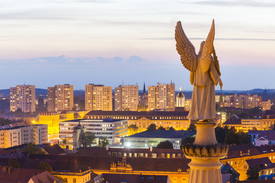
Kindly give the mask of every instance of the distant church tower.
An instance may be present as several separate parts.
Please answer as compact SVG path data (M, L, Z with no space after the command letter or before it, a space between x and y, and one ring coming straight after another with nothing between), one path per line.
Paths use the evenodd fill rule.
M146 111L148 107L148 94L146 92L145 83L144 81L143 91L139 96L139 102L138 111Z
M177 94L176 99L176 107L185 107L185 96L181 91L181 86L180 88L180 92Z

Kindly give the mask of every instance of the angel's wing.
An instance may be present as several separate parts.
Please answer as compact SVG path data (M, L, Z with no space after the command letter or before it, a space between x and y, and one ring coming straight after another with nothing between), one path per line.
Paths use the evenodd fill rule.
M201 56L200 61L203 71L203 72L207 72L209 70L212 60L212 59L211 55L214 49L213 43L215 34L215 26L214 21L213 19L212 24L210 31L203 47L203 50Z
M197 67L197 56L195 52L195 48L194 47L185 34L182 28L180 20L177 24L175 31L176 48L178 52L181 57L181 61L185 68L192 72L195 72Z

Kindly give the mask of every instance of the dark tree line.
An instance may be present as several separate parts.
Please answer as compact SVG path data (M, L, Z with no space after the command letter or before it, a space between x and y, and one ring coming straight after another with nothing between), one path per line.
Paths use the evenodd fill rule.
M215 128L216 138L218 142L219 143L223 143L233 145L231 144L235 144L239 145L242 144L247 144L251 143L251 136L241 130L238 133L233 126L229 130L227 126L223 127L219 127L219 126Z
M175 130L173 127L165 128L161 126L158 128L157 129L156 124L153 123L151 124L147 127L147 131L151 131L162 130Z
M230 144L238 144L236 145L243 144L247 144L251 143L251 136L241 130L238 133L233 127L229 129L228 128L227 126L223 127L218 126L218 127L215 128L216 138L218 143ZM181 144L191 144L195 141L195 137L187 136L189 137L186 137L181 140Z

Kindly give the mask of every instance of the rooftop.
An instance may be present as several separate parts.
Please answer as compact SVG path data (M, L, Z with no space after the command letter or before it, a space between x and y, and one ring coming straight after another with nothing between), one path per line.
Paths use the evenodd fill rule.
M164 130L148 131L148 130L146 131L129 136L130 137L139 137L156 138L180 138L180 139L186 136L192 136L196 134L196 132L192 132L181 130L178 131L174 130ZM126 138L128 138L127 136Z
M253 167L257 165L262 169L274 168L274 166L271 161L270 161L268 157L264 157L264 158L251 159L247 160L246 161L249 166L253 166Z
M124 119L118 119L108 118L105 118L101 119L80 119L70 120L60 121L63 122L80 122L80 124L83 123L100 122L107 122L105 123L115 122L124 121Z
M102 177L107 181L115 183L120 183L124 182L131 183L167 183L168 176L166 175L145 175L127 174L103 174Z
M133 111L91 111L84 116L94 115L92 116L99 115L108 115L115 116L113 115L120 116L135 116L144 117L161 116L187 116L189 112L190 111L178 111L174 110L176 111L139 111L141 112Z
M241 118L237 115L236 114L232 115L225 123L224 121L223 125L237 124L241 125Z
M46 151L47 154L57 155L62 154L66 154L66 152L57 144L52 145L48 144L43 144L42 148Z
M264 137L266 139L271 140L275 140L275 131L271 130L269 131L263 131L258 134L260 135L258 135L256 140L262 137Z
M165 171L178 172L179 167L183 172L186 172L189 168L188 164L190 161L190 159L183 158L179 159L165 158L139 158L137 162L137 158L127 158L127 164L128 162L132 166L135 171ZM51 155L35 154L31 154L30 158L33 159L47 159L52 161L55 160L55 161L59 160L61 164L61 160L71 162L76 162L84 166L85 167L90 167L91 169L102 170L109 170L112 163L117 163L118 161L122 162L122 157L115 157L111 156L107 157L89 156L84 156L62 155Z

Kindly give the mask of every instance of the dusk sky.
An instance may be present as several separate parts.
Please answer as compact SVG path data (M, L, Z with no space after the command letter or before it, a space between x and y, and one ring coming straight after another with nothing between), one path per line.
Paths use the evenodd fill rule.
M12 86L27 84L36 85L37 89L66 83L74 85L74 89L84 89L86 84L92 83L115 87L121 84L138 84L141 90L144 82L148 85L155 85L159 82L169 83L173 81L176 85L176 91L180 86L184 90L192 90L189 80L189 72L183 66L175 47L174 32L177 21L181 21L184 31L198 51L200 43L207 37L213 19L215 19L216 33L214 45L220 62L224 90L249 90L255 88L275 89L275 24L274 20L275 14L275 1L252 1L248 0L234 1L230 0L226 1L211 0L207 1L151 0L38 0L9 0L0 2L0 75L1 81L0 89L6 89Z

